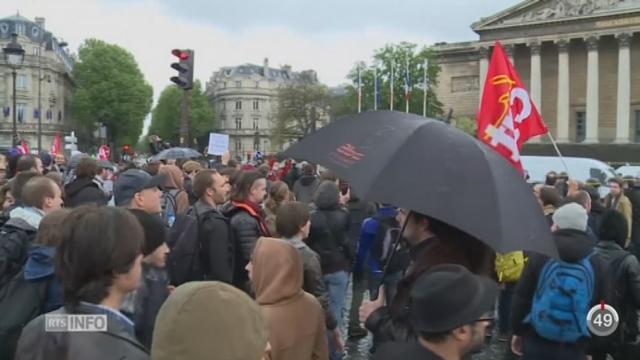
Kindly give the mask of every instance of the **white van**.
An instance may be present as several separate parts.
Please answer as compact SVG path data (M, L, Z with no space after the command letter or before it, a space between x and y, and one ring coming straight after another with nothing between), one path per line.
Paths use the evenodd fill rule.
M570 178L583 182L591 178L598 179L602 185L599 190L602 196L608 194L607 180L617 176L615 170L607 164L598 160L589 158L563 157L568 169L568 173ZM521 160L524 168L528 173L530 178L529 182L544 182L546 178L546 174L553 170L557 173L566 171L564 166L559 157L547 156L522 156Z

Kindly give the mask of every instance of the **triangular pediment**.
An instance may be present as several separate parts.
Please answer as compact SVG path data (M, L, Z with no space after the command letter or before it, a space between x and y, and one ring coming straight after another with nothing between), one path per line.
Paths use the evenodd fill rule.
M535 24L559 21L567 21L580 19L601 17L629 13L635 13L640 12L640 0L527 0L487 18L484 18L472 25L472 29L477 32L487 30L504 27L525 26Z

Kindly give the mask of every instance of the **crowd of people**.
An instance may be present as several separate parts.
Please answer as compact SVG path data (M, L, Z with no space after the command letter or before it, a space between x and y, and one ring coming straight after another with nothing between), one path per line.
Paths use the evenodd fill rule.
M466 359L483 348L497 321L496 340L510 346L509 357L527 359L607 359L631 359L638 348L638 310L640 306L640 266L636 257L640 244L640 188L633 179L610 179L608 197L600 199L596 180L582 184L551 172L544 183L531 186L553 233L560 259L530 253L498 254L477 239L435 218L390 204L369 203L329 170L321 171L314 164L272 160L256 164L239 164L225 155L217 164L196 160L171 160L118 167L83 154L52 156L17 155L2 159L0 252L0 359L206 359L273 360L342 359L347 338L358 339L372 334L372 359ZM45 314L105 314L109 325L105 332L46 332ZM619 311L621 324L615 334L603 339L590 335L586 322L587 311L604 300ZM347 305L349 285L353 296Z

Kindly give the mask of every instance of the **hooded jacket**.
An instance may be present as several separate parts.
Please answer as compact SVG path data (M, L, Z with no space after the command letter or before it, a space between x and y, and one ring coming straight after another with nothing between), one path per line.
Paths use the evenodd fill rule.
M156 320L151 352L153 360L262 360L268 341L268 325L264 318L258 305L243 292L227 284L207 281L208 282L189 282L178 287L162 306Z
M95 204L99 206L103 206L107 204L107 198L103 190L96 184L92 178L77 178L73 181L65 186L65 206L72 208L82 205L91 204Z
M521 336L527 333L535 333L530 325L524 323L524 319L531 311L534 296L537 289L540 274L543 268L550 258L539 254L530 253L528 263L523 272L515 291L513 298L511 317L513 334ZM594 252L593 240L583 231L571 229L560 229L553 234L561 261L573 263L581 260ZM595 282L592 300L592 306L598 305L603 298L609 304L609 296L606 272L606 265L596 253L589 260L593 267Z
M312 175L303 175L297 180L293 186L293 190L296 200L307 204L312 202L314 193L320 182L316 176Z
M27 262L25 263L24 276L25 280L34 282L38 281L49 281L46 292L44 304L42 310L43 314L60 308L63 304L63 295L61 285L59 279L55 276L54 259L56 248L52 246L47 246L34 244L29 251Z
M189 211L195 216L197 214L199 221L199 236L202 243L205 254L206 275L207 279L214 281L221 281L229 284L233 284L234 270L236 251L233 234L229 220L220 211L199 199Z
M4 224L0 230L0 287L20 271L26 262L30 245L34 240L41 220L44 215L41 210L33 208L18 207L11 211L9 220Z
M351 251L347 237L349 226L348 211L339 205L339 191L338 187L334 182L326 181L319 185L316 192L314 204L315 208L310 214L311 227L308 242L309 246L320 256L322 269L324 274L334 273L340 271L350 271L350 262L354 260L355 256Z
M256 295L256 300L261 307L263 313L269 324L270 330L269 342L271 346L270 358L274 360L293 360L328 359L328 350L326 338L324 311L315 297L303 291L303 266L301 258L297 250L286 241L270 238L262 238L257 242L252 259L253 270L252 275L252 285Z
M165 175L165 180L162 186L167 190L178 190L178 192L175 196L177 209L176 208L177 214L182 214L186 212L189 207L189 196L185 190L184 183L184 179L182 171L175 165L165 165L160 169L159 173Z

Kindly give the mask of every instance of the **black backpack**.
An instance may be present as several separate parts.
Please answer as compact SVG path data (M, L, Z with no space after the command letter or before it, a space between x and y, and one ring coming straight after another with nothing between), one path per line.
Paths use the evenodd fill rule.
M194 207L191 207L186 214L177 215L174 223L169 232L169 238L168 245L170 249L167 261L167 269L171 284L177 286L190 281L200 281L205 279L203 259L203 246L200 236L200 217Z
M409 248L404 241L397 242L395 253L389 264L386 264L392 251L392 247L396 240L401 230L398 222L395 217L378 215L371 218L378 221L378 228L371 249L371 255L380 260L381 266L387 266L387 271L391 273L404 270L408 265L410 261Z
M35 237L35 232L29 232L13 226L10 225L0 228L0 290L20 271L27 261L29 247L32 239Z
M33 319L42 314L45 301L47 288L51 280L27 281L24 277L24 271L20 270L7 284L0 289L0 326L0 360L12 360L16 350L17 344L23 328Z

